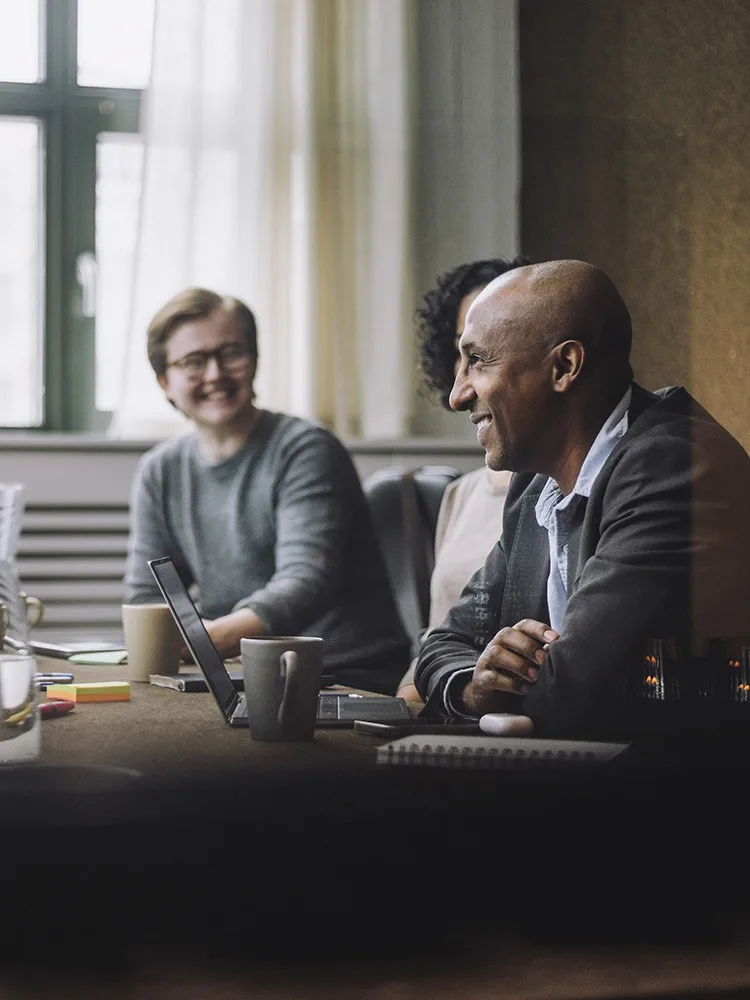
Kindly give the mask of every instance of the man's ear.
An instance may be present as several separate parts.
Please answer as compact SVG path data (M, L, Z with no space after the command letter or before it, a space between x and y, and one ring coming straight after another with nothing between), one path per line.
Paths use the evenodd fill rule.
M576 340L568 340L556 345L553 354L553 391L563 393L568 391L580 375L584 365L586 352L583 344Z

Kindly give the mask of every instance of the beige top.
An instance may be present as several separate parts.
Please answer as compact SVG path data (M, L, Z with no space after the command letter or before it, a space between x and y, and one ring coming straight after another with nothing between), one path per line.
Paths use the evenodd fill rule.
M429 629L439 626L474 572L483 565L490 551L501 536L504 505L511 474L506 472L492 472L484 467L460 477L448 486L442 500L436 529L435 564L431 580Z
M460 477L449 485L442 499L436 530L434 571L431 578L429 630L440 625L475 571L483 565L492 548L501 536L504 505L511 474L507 472L494 472L482 467ZM399 686L413 682L414 660Z

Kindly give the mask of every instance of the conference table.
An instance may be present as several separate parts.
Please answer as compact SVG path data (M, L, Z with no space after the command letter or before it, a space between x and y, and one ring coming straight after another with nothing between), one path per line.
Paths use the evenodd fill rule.
M377 765L374 751L383 740L344 730L317 730L313 743L263 743L224 723L211 697L134 683L130 702L78 705L72 713L41 722L42 753L37 765L0 771L0 850L4 921L0 944L0 996L242 997L616 997L709 994L750 989L750 961L742 772L666 771L640 764L629 770L563 774L489 773ZM123 667L78 667L75 680L122 679ZM60 669L61 661L40 660L40 669Z
M354 735L353 730L317 730L314 743L266 743L252 740L247 729L229 727L209 693L187 693L149 684L132 682L130 701L80 704L68 715L42 722L42 764L124 767L139 771L146 784L156 783L175 785L201 783L233 772L264 772L269 766L305 770L330 762L342 768L358 767L371 760L375 742ZM70 665L77 682L127 679L127 666ZM39 670L58 671L66 667L62 661L37 656ZM195 667L185 668L183 672L195 673ZM239 664L229 663L236 670Z

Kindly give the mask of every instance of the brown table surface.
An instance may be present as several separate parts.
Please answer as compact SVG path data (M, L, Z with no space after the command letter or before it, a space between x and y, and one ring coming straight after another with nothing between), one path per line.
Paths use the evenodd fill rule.
M78 704L73 711L59 717L42 721L42 763L60 765L112 765L137 769L147 777L172 776L184 770L206 777L236 769L266 770L270 767L301 768L331 767L335 769L368 766L374 761L374 747L385 741L359 735L348 729L317 729L312 743L282 743L253 741L247 728L228 727L210 693L186 693L145 683L131 683L131 701L123 702ZM76 681L127 680L127 668L122 666L83 665L69 664ZM58 671L66 669L65 661L37 656L39 670ZM185 672L195 672L195 668L185 668Z
M146 950L136 962L123 949L122 960L111 969L95 966L51 971L32 964L24 970L6 970L0 990L1 1000L103 1000L255 1000L420 1000L631 1000L683 998L699 1000L743 1000L750 989L750 933L744 928L731 941L694 947L683 944L535 944L515 935L489 936L477 930L477 944L469 951L457 947L454 954L424 956L416 947L409 957L382 957L365 961L350 958L334 944L313 960L261 961L243 962L240 956L215 956L202 954L198 932L194 936L194 953ZM400 920L407 936L412 911L392 917Z
M742 911L705 908L700 893L710 875L744 874L743 834L729 826L723 854L691 832L699 817L693 801L672 814L681 797L658 787L641 794L637 783L545 784L531 790L509 775L450 774L373 766L375 741L344 730L319 730L312 744L263 744L224 724L209 694L188 694L137 684L128 703L80 705L66 716L42 722L41 770L61 777L40 825L12 815L21 800L0 796L4 899L26 899L26 909L8 911L0 951L0 1000L10 997L214 998L418 998L543 998L650 997L750 990L750 932ZM83 764L138 769L144 778L103 784L108 794L71 795L79 811L66 812L65 768ZM123 668L74 666L77 680L123 679ZM664 877L664 863L684 836L684 850L663 886L646 891ZM622 935L608 918L631 909ZM146 789L134 813L126 807L132 789ZM38 659L40 669L63 669L63 661ZM46 932L60 945L38 949ZM576 932L576 920L588 906L587 923ZM684 942L695 931L698 943Z

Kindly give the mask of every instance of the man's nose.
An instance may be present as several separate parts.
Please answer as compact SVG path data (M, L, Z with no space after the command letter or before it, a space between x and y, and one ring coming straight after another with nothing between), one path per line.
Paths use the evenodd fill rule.
M459 367L456 373L454 384L449 396L449 406L455 411L460 411L466 409L469 405L474 397L473 389L469 380L462 373L462 367Z

